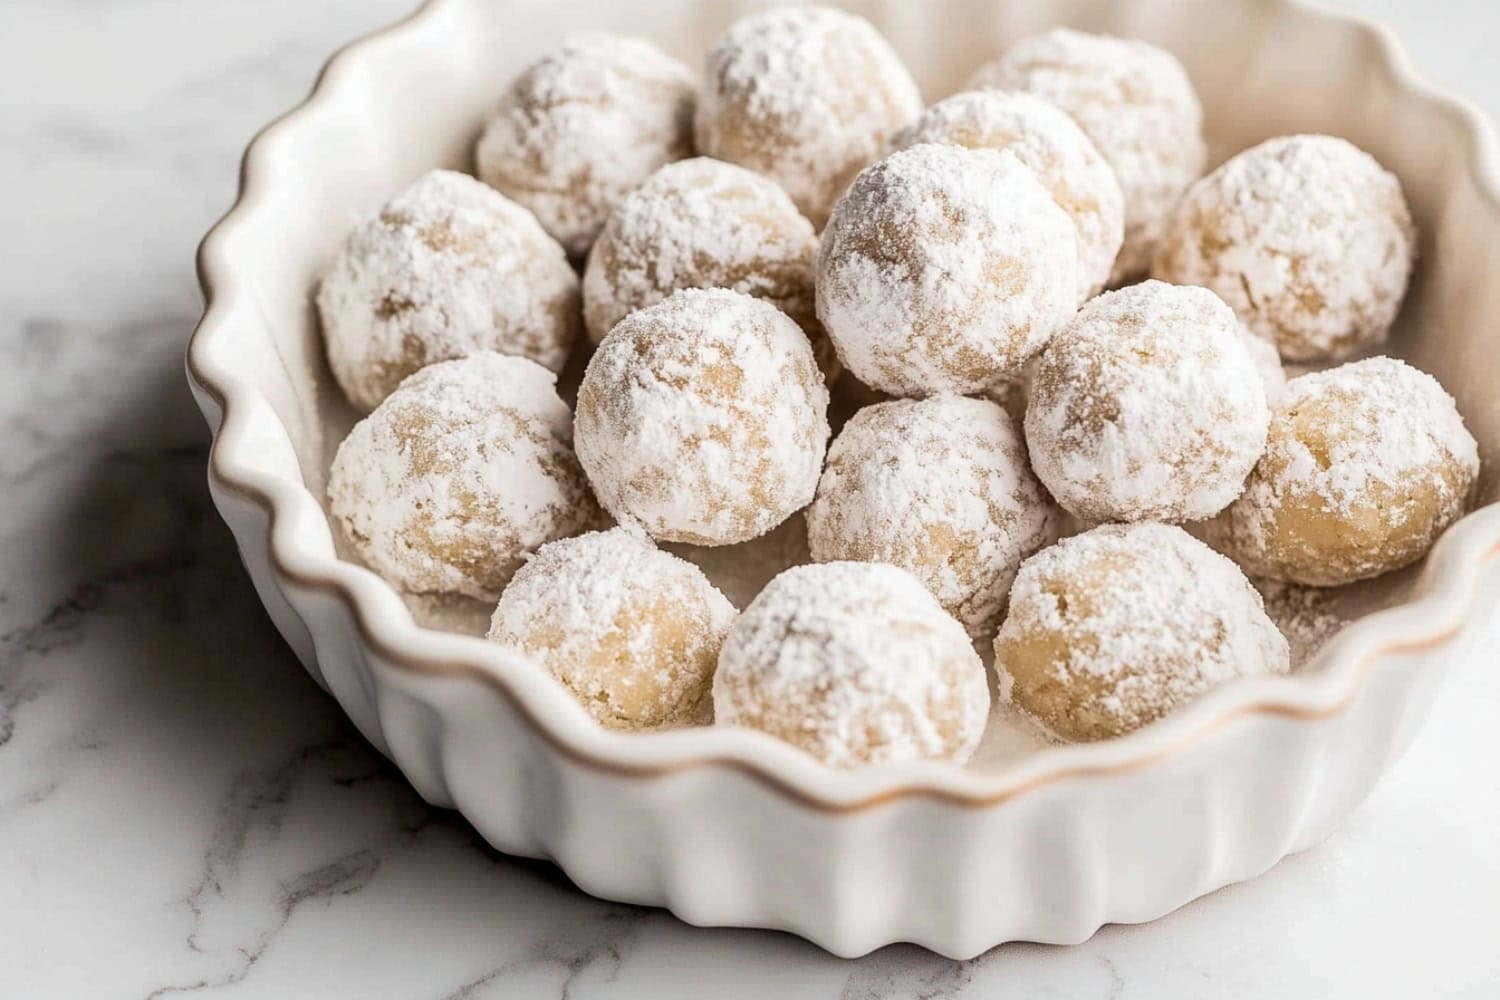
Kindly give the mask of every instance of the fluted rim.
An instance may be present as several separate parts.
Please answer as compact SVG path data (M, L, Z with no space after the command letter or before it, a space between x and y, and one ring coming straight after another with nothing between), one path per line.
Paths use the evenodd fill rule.
M849 771L834 770L765 734L726 727L630 735L601 729L544 671L499 645L418 627L395 591L369 570L334 557L330 531L318 502L302 481L266 473L243 461L252 409L269 403L255 384L212 356L215 344L231 336L237 317L248 305L242 269L224 243L275 194L269 172L288 128L302 117L358 95L357 66L372 50L459 10L469 0L427 0L415 13L340 49L326 62L308 99L264 128L250 144L242 161L238 200L202 241L196 261L206 309L187 347L188 378L222 416L208 460L213 486L253 505L268 515L268 559L280 582L326 594L348 610L363 642L382 659L412 674L476 679L506 699L554 750L581 765L624 778L649 778L704 767L729 767L748 774L809 809L850 813L909 798L937 799L964 808L990 808L1055 782L1134 771L1173 758L1226 727L1262 717L1316 720L1339 715L1355 700L1367 675L1393 658L1450 644L1475 614L1485 577L1500 554L1500 503L1479 508L1447 531L1429 556L1413 599L1350 623L1319 655L1320 669L1288 677L1258 678L1213 692L1170 718L1116 741L1045 749L994 770L971 770L938 761L890 764ZM1265 6L1361 31L1393 83L1461 121L1467 137L1466 161L1482 195L1500 214L1500 183L1494 130L1476 107L1421 80L1390 30L1360 17L1332 12L1304 0L1258 0Z

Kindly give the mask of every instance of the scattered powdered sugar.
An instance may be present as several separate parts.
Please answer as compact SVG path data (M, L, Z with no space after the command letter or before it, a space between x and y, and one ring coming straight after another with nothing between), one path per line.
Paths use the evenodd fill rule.
M1183 522L1212 516L1234 500L1264 449L1270 416L1264 387L1232 311L1209 290L1149 281L1094 298L1050 342L1040 357L1024 422L1034 471L1064 508L1085 520Z
M542 224L574 257L583 257L613 206L661 165L693 154L692 122L697 82L691 70L646 40L590 32L568 38L560 48L526 69L512 84L475 149L478 177L532 210Z
M1010 612L996 639L996 663L1002 699L1013 702L1059 736L1069 739L1096 739L1123 734L1162 717L1212 688L1241 677L1288 671L1288 644L1263 609L1262 599L1233 563L1174 526L1145 523L1103 526L1062 541L1030 558L1022 565L1010 595Z
M823 234L818 263L817 308L843 364L867 386L901 397L980 392L1023 364L1075 312L1077 240L1074 224L1022 162L1010 151L974 150L948 144L922 144L897 152L859 174Z
M737 611L695 565L660 550L634 529L615 528L545 544L515 575L495 609L488 637L537 658L598 721L613 728L639 729L710 722L712 717L711 683L720 650Z
M828 6L781 6L736 21L707 55L704 85L697 106L695 132L699 152L747 167L769 176L786 189L804 215L820 227L855 174L879 156L890 136L922 111L922 97L908 71L878 32L864 19Z
M1326 642L1330 639L1347 623L1347 619L1335 610L1330 590L1296 586L1273 581L1254 581L1263 598L1266 612L1288 641L1291 669L1298 670L1315 656Z
M830 431L827 418L828 394L805 333L790 319L766 302L726 289L678 291L662 302L629 315L607 336L590 362L578 395L576 449L603 506L621 522L636 521L657 539L707 545L733 544L762 535L812 500Z
M572 416L556 392L554 374L529 360L483 351L463 359L431 365L409 378L353 429L338 450L329 475L328 495L331 511L360 559L398 588L415 592L457 593L493 602L525 556L547 541L578 532L597 518L598 512L571 447Z
M330 366L338 382L356 408L369 412L407 376L426 365L487 349L523 356L560 371L578 331L579 284L561 248L542 229L530 212L484 184L459 172L431 171L354 229L318 288L317 299Z
M983 733L990 701L985 669L962 626L944 611L916 578L896 567L874 563L834 562L795 567L777 576L741 614L724 645L713 687L716 723L756 728L795 745L835 768L914 759L946 759L961 763L971 757Z
M1415 253L1415 229L1398 180L1364 152L1340 137L1296 135L1272 139L1237 155L1191 188L1178 208L1158 251L1155 273L1168 280L1209 287L1227 301L1254 332L1277 343L1282 355L1293 360L1333 360L1385 339L1404 296Z
M1207 155L1202 133L1202 108L1183 66L1171 53L1141 41L1058 29L1023 40L974 74L968 87L1026 91L1053 103L1074 118L1115 171L1125 199L1125 242L1115 264L1111 284L1137 278L1149 269L1154 245L1182 193L1204 170Z
M809 547L818 562L845 560L890 563L912 572L976 639L993 632L1019 562L1056 537L1056 511L1028 466L1024 445L1005 410L991 401L950 396L879 403L859 410L834 439L815 500L807 511Z
M682 288L729 288L770 302L810 331L815 327L813 285L818 236L781 187L754 172L704 156L664 166L617 206L590 256L583 283L584 311L589 334L597 343L627 314L656 303Z
M1427 550L1440 532L1462 514L1479 468L1476 442L1464 425L1451 396L1429 375L1394 358L1376 357L1293 378L1272 420L1266 453L1250 478L1243 495L1204 530L1207 538L1257 575L1316 585L1334 585L1377 575L1410 563Z
M892 148L901 149L921 143L951 143L975 149L1010 150L1029 168L1076 225L1078 239L1077 280L1079 304L1099 293L1108 280L1124 236L1124 197L1113 169L1071 117L1055 106L1030 94L988 90L964 92L937 103L893 139Z

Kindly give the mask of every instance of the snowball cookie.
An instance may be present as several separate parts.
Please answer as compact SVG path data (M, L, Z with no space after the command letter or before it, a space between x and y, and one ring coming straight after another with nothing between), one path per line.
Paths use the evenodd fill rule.
M578 457L604 507L621 523L637 522L656 539L705 545L730 545L760 536L806 505L813 497L830 431L827 415L829 397L806 336L796 323L767 303L732 290L680 290L662 302L631 314L606 337L589 363L578 394L576 429Z
M980 742L991 704L985 668L963 627L946 613L917 578L894 566L855 562L834 562L794 567L775 577L738 618L725 641L712 687L716 723L756 728L802 749L830 766L839 767L919 759L944 759L963 764Z
M698 152L768 175L787 190L802 213L820 228L855 174L879 156L890 136L922 111L922 101L915 82L885 40L862 18L827 6L777 7L737 20L707 55L705 79L696 110L695 131Z
M456 593L492 603L525 557L546 542L584 530L599 516L572 447L572 415L556 393L554 374L525 358L482 352L465 358L433 365L408 378L367 417L359 422L340 446L331 469L327 491L332 514L361 560L394 585L412 593Z
M638 730L712 722L711 684L721 646L736 615L734 607L693 564L656 548L647 538L629 529L617 528L552 542L541 547L507 585L495 611L488 637L539 660L601 724L615 729Z
M625 315L660 301L678 289L724 287L766 300L821 337L814 313L813 281L818 240L812 226L777 184L751 171L713 159L696 157L663 167L617 206L590 256L583 283L584 313L589 334L597 344Z
M533 211L544 228L575 258L584 256L614 205L662 165L693 154L692 121L697 81L691 70L643 39L588 32L567 39L561 48L528 67L512 84L475 148L478 177Z
M1263 453L1270 416L1264 386L1232 311L1209 290L1148 281L1094 298L1047 346L1039 361L1026 412L1025 433L1034 471L1063 508L1086 521L1192 521L1215 515L1240 494L1247 475Z
M824 562L843 560L889 563L909 571L927 586L942 606L976 637L992 633L1019 562L1055 537L1055 513L1050 500L1030 470L1021 438L1007 413L995 402L952 396L883 402L857 411L833 441L815 499L807 512L809 549L814 560Z
M1285 673L1289 670L1288 643L1264 611L1261 597L1233 563L1174 526L1147 523L1101 526L1048 547L1022 564L1011 592L1009 612L994 642L1001 701L1012 703L1060 738L1077 742L1120 736L1161 718L1214 687L1241 677Z
M845 367L869 387L902 397L978 393L1021 366L1075 312L1077 235L1069 217L1013 153L927 143L900 151L863 171L840 202L822 237L818 260L817 311Z
M1125 198L1125 241L1113 267L1113 285L1145 275L1150 266L1153 249L1166 220L1188 186L1204 172L1207 151L1202 135L1202 107L1185 71L1173 54L1144 42L1059 29L1023 40L975 74L968 86L1028 92L1054 104L1073 117L1113 168Z
M1057 107L1029 94L986 90L961 93L930 107L916 122L899 132L891 144L898 149L922 143L951 143L972 148L1008 149L1030 168L1056 201L1071 217L1078 234L1077 282L1079 303L1097 294L1106 284L1124 236L1124 198L1113 169L1073 120Z
M1336 360L1385 339L1404 297L1415 254L1415 229L1398 180L1368 155L1343 139L1315 134L1275 138L1237 155L1189 189L1157 251L1154 273L1161 279L1209 287L1227 301L1254 332L1277 343L1283 357L1301 361Z
M440 170L428 173L353 230L320 285L316 296L331 370L353 406L370 411L407 376L429 364L488 349L527 357L555 371L561 370L579 327L579 285L563 251L528 211L477 180L455 172Z
M1219 517L1205 525L1204 537L1255 576L1315 586L1334 586L1383 574L1414 562L1428 550L1440 533L1462 515L1479 469L1476 444L1449 396L1434 378L1393 358L1377 357L1289 380L1284 400L1273 415L1266 453L1250 476L1245 493Z

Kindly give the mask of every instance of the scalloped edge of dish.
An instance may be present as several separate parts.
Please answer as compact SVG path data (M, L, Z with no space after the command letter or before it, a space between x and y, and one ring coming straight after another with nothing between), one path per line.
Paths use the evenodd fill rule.
M1429 556L1412 600L1353 621L1317 656L1318 669L1288 678L1261 678L1212 693L1170 718L1116 741L1042 749L1014 763L989 769L966 769L939 761L892 764L846 771L835 770L761 733L727 727L626 735L602 729L555 683L515 654L479 639L419 628L394 590L367 569L332 556L331 534L319 504L302 481L265 474L236 459L250 408L266 398L252 385L209 357L214 339L234 323L238 290L235 261L220 245L269 195L268 174L285 126L342 98L359 63L372 48L445 15L459 0L428 0L413 14L340 48L323 67L308 98L264 128L251 142L242 161L238 198L199 247L197 266L206 309L187 347L188 380L219 410L208 472L216 487L244 498L269 517L268 556L275 573L296 586L330 593L349 608L365 643L390 661L416 673L471 677L486 683L511 702L554 749L580 764L617 775L651 777L703 766L732 766L810 808L828 812L857 811L908 797L927 797L970 808L986 808L1059 781L1131 771L1182 753L1240 718L1259 715L1311 720L1337 715L1353 701L1366 675L1385 658L1449 644L1473 615L1481 586L1500 553L1500 502L1476 509L1447 531ZM1389 29L1362 17L1332 11L1304 0L1267 0L1268 4L1305 15L1343 22L1366 35L1394 83L1459 117L1470 144L1465 157L1484 197L1500 209L1500 173L1494 129L1476 107L1422 80ZM301 541L310 530L330 540L317 551Z

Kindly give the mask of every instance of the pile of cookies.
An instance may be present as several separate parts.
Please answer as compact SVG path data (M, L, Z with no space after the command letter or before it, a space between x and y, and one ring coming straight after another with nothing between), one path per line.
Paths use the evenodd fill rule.
M1412 564L1464 510L1479 468L1476 447L1451 398L1432 377L1373 351L1389 334L1414 264L1415 230L1397 178L1345 140L1316 134L1271 138L1207 173L1200 103L1176 58L1143 42L1058 30L1022 41L976 72L966 90L928 108L891 46L866 21L826 6L766 10L734 23L707 55L701 76L643 40L580 35L523 72L477 142L475 175L432 171L351 232L316 293L332 373L362 418L339 449L327 485L332 517L355 553L394 586L412 594L457 594L495 605L489 637L528 654L605 726L633 730L704 724L753 726L838 767L920 758L967 760L991 715L990 649L998 695L1060 740L1093 740L1127 734L1232 679L1287 672L1288 648L1249 578L1333 588ZM783 571L740 611L673 546L740 546L805 516L809 561ZM556 375L574 352L591 352L573 407L560 394ZM863 404L832 434L830 396ZM1314 368L1287 380L1281 358Z

